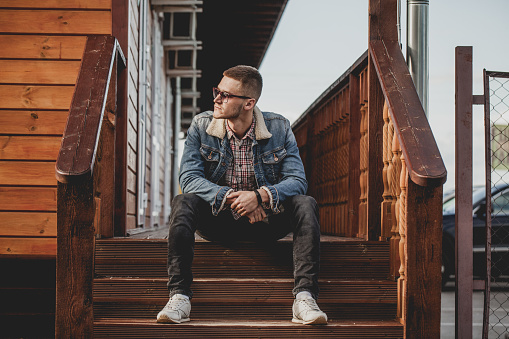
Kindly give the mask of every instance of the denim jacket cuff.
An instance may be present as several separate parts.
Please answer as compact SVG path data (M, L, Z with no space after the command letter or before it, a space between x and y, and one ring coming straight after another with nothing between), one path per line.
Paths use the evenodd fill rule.
M268 187L266 186L261 186L260 189L262 189L266 192L269 197L269 204L264 203L262 206L264 206L264 208L266 208L265 206L268 205L270 210L273 210L273 206L274 206L272 193Z
M230 196L228 195L234 191L234 190L230 188L226 193L224 196L224 198L222 200L221 207L220 205L219 212L220 212L226 208L226 202L228 196Z
M227 194L229 194L232 189L230 187L226 186L222 186L218 192L216 194L212 207L212 215L217 216L224 206L224 204L226 200Z
M280 201L279 199L279 195L277 189L273 186L262 186L262 187L270 192L269 196L270 198L271 209L274 214L280 213L279 206Z

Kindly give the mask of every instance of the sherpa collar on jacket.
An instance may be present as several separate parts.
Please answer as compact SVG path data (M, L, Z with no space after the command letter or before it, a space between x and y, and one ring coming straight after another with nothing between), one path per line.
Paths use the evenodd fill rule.
M273 135L267 129L263 115L259 108L255 105L254 112L254 117L256 121L255 128L255 134L256 140L267 139ZM223 139L226 133L225 123L224 119L219 119L213 118L211 122L206 131L209 135L217 137Z

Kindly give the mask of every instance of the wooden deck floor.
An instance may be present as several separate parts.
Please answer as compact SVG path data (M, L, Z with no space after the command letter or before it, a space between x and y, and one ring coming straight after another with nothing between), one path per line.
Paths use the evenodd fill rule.
M140 232L136 232L135 234L128 235L128 238L133 239L168 239L168 226L164 226L159 228ZM359 238L343 237L326 235L322 235L321 238L322 241L331 242L354 241L363 240ZM281 240L292 240L292 235L291 233ZM197 240L203 240L198 234L194 234Z

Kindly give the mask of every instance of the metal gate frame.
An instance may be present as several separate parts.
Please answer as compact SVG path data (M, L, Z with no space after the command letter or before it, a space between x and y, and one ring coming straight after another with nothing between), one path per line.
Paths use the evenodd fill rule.
M491 122L491 104L490 99L491 95L490 86L490 77L495 78L505 78L509 79L509 72L496 72L483 70L484 90L484 96L485 141L485 161L486 193L486 211L492 210L492 160L493 156L491 144L493 136L493 131ZM486 264L486 274L484 294L483 327L483 339L488 339L491 326L490 321L491 301L492 259L491 261L492 247L492 213L486 213L486 242L485 246Z

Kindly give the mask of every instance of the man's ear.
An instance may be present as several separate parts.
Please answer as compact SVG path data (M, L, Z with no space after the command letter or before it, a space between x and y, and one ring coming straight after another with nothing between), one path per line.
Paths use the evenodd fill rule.
M254 109L256 102L256 100L254 99L251 99L247 100L244 106L245 111L246 110L249 110Z

